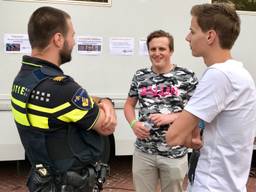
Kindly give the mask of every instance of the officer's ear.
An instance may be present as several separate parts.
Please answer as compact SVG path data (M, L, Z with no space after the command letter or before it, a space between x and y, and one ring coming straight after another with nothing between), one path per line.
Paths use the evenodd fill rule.
M61 48L63 47L65 40L64 36L60 33L55 33L53 37L53 42L56 47Z

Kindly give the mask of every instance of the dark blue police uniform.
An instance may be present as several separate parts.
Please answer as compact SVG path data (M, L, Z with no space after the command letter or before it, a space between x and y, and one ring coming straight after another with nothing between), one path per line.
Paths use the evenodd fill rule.
M62 70L57 66L47 61L24 55L21 68L16 77L13 83L12 90L12 110L22 143L25 149L26 154L32 165L32 172L27 184L31 191L35 191L38 186L42 187L42 192L44 187L40 186L42 184L30 184L36 182L45 178L45 191L61 191L61 187L69 185L66 175L70 170L83 177L85 173L88 177L88 171L83 171L101 159L103 144L102 137L92 129L99 116L99 109L97 105L84 89L70 77L64 74ZM77 186L73 187L73 191L78 191L83 188L76 183ZM52 183L52 187L50 190L48 183Z

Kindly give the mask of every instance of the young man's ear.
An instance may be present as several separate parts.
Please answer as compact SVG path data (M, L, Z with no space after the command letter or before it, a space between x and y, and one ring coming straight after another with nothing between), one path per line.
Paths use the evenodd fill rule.
M53 40L54 45L59 48L62 48L64 44L65 40L63 35L60 33L55 33L52 40Z
M213 43L215 40L217 36L217 34L215 30L209 30L207 33L207 41L209 45Z

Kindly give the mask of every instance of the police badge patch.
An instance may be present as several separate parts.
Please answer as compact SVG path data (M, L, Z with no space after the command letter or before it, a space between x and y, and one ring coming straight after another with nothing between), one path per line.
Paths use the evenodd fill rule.
M73 96L72 99L72 103L80 109L84 110L88 110L92 108L92 105L91 100L87 93L85 89L80 88L80 90L79 88Z

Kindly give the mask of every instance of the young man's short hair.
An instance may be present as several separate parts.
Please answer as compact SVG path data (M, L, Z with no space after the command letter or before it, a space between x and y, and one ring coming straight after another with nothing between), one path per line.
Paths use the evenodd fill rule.
M215 30L219 38L220 42L220 46L224 49L231 49L238 36L240 32L240 19L236 12L234 4L228 2L226 3L220 3L206 4L196 5L192 7L191 11L191 15L196 17L197 19L198 24L204 33L210 30Z
M166 32L162 30L156 30L158 31L154 31L148 35L146 43L147 43L147 46L149 50L149 45L150 41L154 38L167 37L169 41L169 48L172 53L174 50L174 43L173 36L167 32Z

